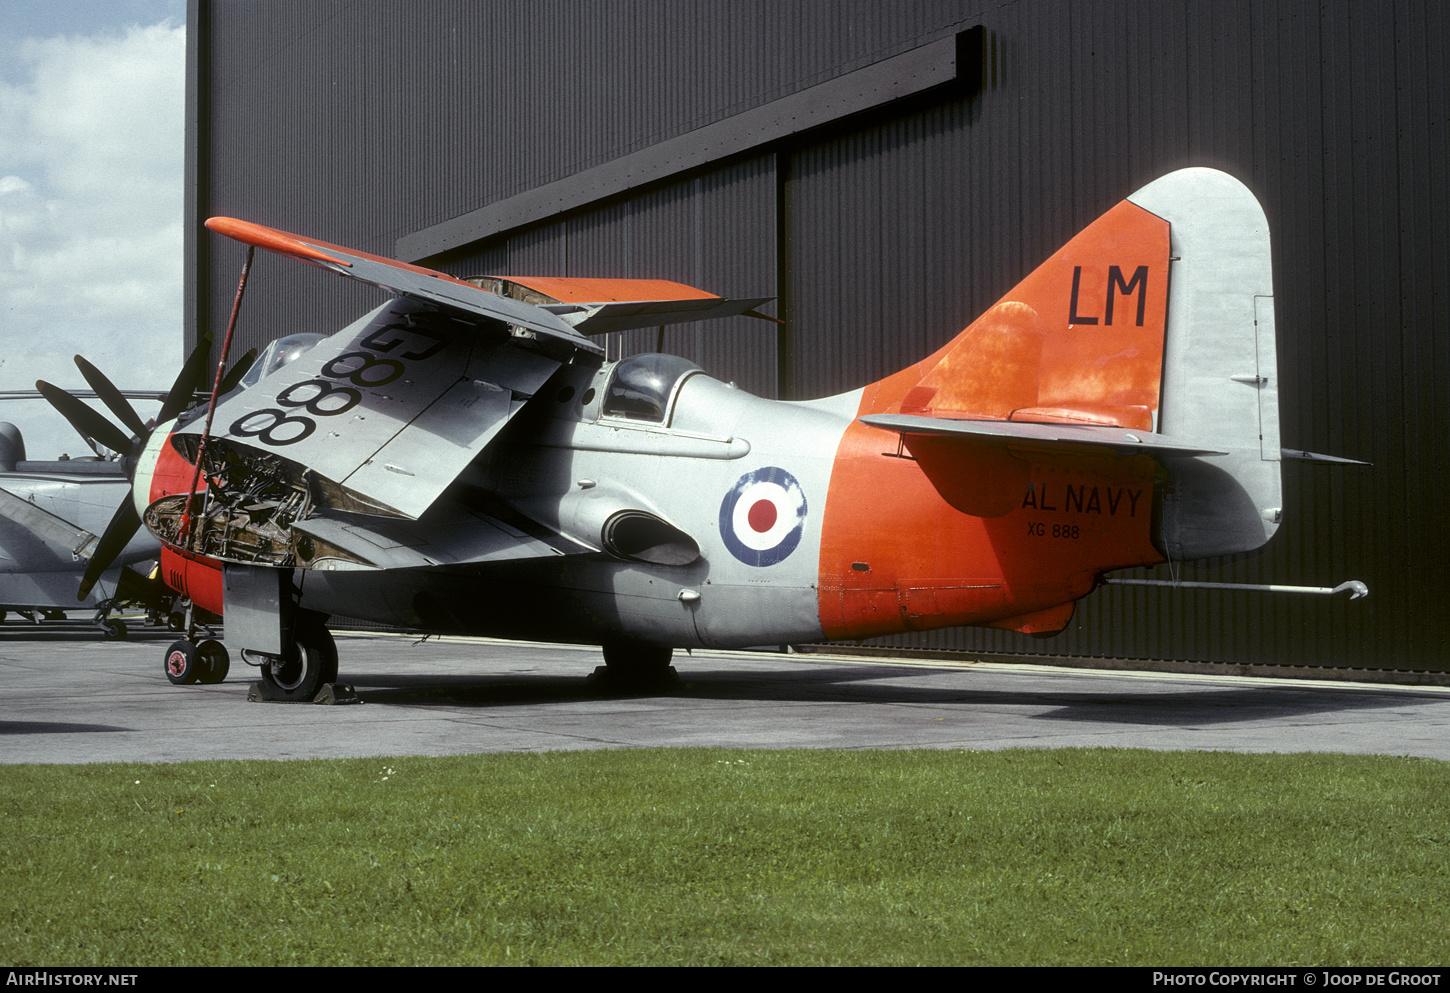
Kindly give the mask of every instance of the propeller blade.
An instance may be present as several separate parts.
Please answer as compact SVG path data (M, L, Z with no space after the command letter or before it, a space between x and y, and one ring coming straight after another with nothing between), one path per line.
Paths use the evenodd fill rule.
M128 493L99 540L84 574L77 595L78 600L84 600L105 571L126 546L142 524Z
M204 376L208 362L211 337L208 333L202 337L184 365L167 396L157 417L157 423L164 423L184 411L194 396Z
M244 377L256 360L258 353L258 349L252 348L225 373L218 391L218 396L224 395L236 387L239 381Z
M93 440L116 452L129 453L132 448L132 439L92 408L66 391L43 381L36 381L36 388L51 404L84 438Z
M76 355L73 359L85 379L105 405L134 436L144 436L147 432L145 424L130 403L103 373L80 355Z

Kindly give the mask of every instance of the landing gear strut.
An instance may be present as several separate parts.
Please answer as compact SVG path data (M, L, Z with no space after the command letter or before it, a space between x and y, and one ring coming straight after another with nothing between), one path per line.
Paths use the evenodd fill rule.
M105 640L123 640L127 638L128 630L126 624L119 619L110 617L111 611L116 608L116 603L111 599L106 599L101 601L93 621L100 629ZM46 611L45 615L47 619L52 619L52 612Z

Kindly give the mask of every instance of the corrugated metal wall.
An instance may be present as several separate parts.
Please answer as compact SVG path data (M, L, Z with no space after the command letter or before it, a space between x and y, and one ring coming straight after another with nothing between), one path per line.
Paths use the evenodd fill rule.
M444 268L457 274L534 275L577 275L672 279L734 297L775 296L775 156L747 159L702 175L663 186L636 197L535 228L448 260ZM718 377L757 394L776 395L776 325L755 319L734 318L724 321L670 326L665 331L664 350L690 358ZM656 329L630 332L609 346L626 354L659 349Z
M778 295L786 330L756 320L670 330L664 346L759 394L803 397L847 390L916 360L957 332L1095 216L1151 178L1183 165L1216 165L1243 179L1264 202L1273 230L1284 444L1374 461L1372 470L1285 466L1286 523L1262 556L1184 574L1197 578L1321 585L1359 577L1374 590L1367 601L1111 589L1084 600L1069 631L1051 641L965 628L898 639L916 647L1440 669L1450 664L1440 627L1450 469L1447 171L1450 167L1450 7L1439 3L1161 2L686 3L677 1L434 3L193 1L189 21L200 66L195 117L197 217L229 213L389 255L397 237L562 178L980 23L988 34L982 89L921 98L454 253L443 262L451 271L664 276L732 295ZM376 296L310 270L262 258L242 319L247 341L338 326ZM210 327L224 326L241 249L196 241L199 311ZM626 350L654 349L654 332L634 332Z

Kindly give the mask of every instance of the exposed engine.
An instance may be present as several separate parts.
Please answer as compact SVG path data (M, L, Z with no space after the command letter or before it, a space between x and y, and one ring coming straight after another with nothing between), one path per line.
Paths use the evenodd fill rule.
M179 494L159 499L146 510L146 523L163 541L198 554L228 562L283 567L308 566L315 558L324 557L361 561L331 544L292 529L293 522L306 520L321 506L334 506L345 495L340 487L279 456L214 441L205 450L202 475L207 490L192 497L195 522L189 520L186 494Z

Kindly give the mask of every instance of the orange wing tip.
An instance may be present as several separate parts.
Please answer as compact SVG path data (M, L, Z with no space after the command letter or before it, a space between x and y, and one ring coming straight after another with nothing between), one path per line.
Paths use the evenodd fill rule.
M716 295L688 285L666 280L578 277L495 276L491 277L475 277L494 281L500 284L514 284L547 297L553 302L572 303L592 303L701 300L722 299ZM515 293L504 292L507 297Z
M339 259L303 241L295 235L265 226L228 217L212 217L204 223L209 230L224 235L240 242L304 260L351 267L351 263Z

